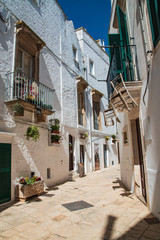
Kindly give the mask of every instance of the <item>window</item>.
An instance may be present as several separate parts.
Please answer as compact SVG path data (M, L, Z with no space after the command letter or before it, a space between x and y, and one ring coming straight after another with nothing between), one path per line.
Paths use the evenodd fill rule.
M103 94L96 90L97 89L92 89L93 101L93 126L95 130L99 130L103 129L101 127L101 117L100 113L101 115L100 106L100 100Z
M33 62L34 64L33 57L31 55L19 48L18 51L18 59L17 64L18 70L19 70L26 74L27 76L32 77L34 76L34 71Z
M94 71L94 62L91 60L89 60L89 70L90 74L94 75L95 74Z
M78 61L77 50L74 46L72 46L73 52L73 59L76 67L79 69L79 65Z
M28 76L33 78L36 80L40 79L39 78L39 53L42 48L45 44L27 25L22 21L20 21L16 23L17 31L16 52L16 56L15 69L18 70L19 70Z
M149 13L150 22L152 34L152 37L154 46L156 46L156 45L160 39L160 1L158 0L147 0Z
M81 125L83 125L84 121L83 119L84 111L84 92L78 92L78 123Z
M33 0L34 3L39 7L40 7L40 1L42 0Z
M74 60L78 61L77 60L77 50L73 45L72 50L73 48L73 54Z
M93 110L94 124L94 129L99 130L100 125L99 127L100 124L99 123L100 107L100 103L98 102L93 101Z
M129 143L128 142L127 132L123 132L123 143L125 144Z
M86 124L85 117L86 119L85 106L85 89L87 88L88 84L81 76L77 76L76 78L78 82L77 85L77 96L78 100L77 98L78 104L78 124L82 125L83 126L87 125Z

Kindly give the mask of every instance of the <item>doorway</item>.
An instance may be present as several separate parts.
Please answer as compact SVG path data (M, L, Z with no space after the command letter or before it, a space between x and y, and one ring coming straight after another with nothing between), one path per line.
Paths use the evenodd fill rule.
M104 148L104 168L105 168L109 167L107 165L107 145L105 143Z
M143 159L142 142L141 138L140 125L139 118L138 118L134 120L131 120L132 138L133 145L134 163L134 167L135 183L135 187L136 195L138 195L138 186L140 189L140 184L141 186L141 191L140 193L143 197L145 201L147 200L146 197L146 189L145 176L144 163Z
M0 185L1 183L0 189L1 187L0 196L0 204L7 202L11 200L11 144L1 143L0 144Z
M95 157L95 171L100 170L100 164L99 151L99 145L97 144L95 144L94 159Z
M84 167L84 161L85 154L84 149L84 145L80 145L80 163L82 163Z
M73 146L73 138L70 134L69 137L69 171L72 171L74 168L73 164L74 166L73 161L73 149L74 151Z

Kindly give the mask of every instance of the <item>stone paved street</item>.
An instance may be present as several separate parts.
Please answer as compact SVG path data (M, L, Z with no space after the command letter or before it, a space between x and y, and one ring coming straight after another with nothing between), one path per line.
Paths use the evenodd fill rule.
M72 181L51 189L45 194L26 202L19 202L1 206L0 209L0 239L19 240L36 239L53 240L69 239L80 240L121 239L133 240L136 239L160 239L160 224L158 223L151 224L151 221L155 220L143 203L139 201L136 197L125 190L120 183L120 173L119 166L114 166L108 169L98 171L90 174L86 177L82 178L78 178ZM68 203L78 202L73 204Z

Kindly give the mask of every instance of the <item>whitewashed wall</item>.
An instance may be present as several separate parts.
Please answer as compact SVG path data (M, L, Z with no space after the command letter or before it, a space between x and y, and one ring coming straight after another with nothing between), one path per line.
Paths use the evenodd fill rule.
M140 120L142 143L146 182L147 198L147 202L148 206L155 215L160 219L160 204L159 200L160 196L159 190L160 180L160 170L159 157L160 153L159 142L159 134L160 136L159 123L160 115L159 106L160 98L159 100L160 82L159 80L160 72L159 64L160 60L160 42L154 49L152 39L151 30L148 12L147 1L142 1L142 8L143 16L140 16L140 9L138 5L138 1L127 0L126 3L127 19L129 34L132 38L131 43L136 45L136 49L137 57L136 61L138 67L137 69L138 77L142 82L142 88L141 92L139 116ZM121 133L125 125L127 125L129 130L129 136L131 132L129 119L126 114L121 113L120 116L121 124L118 124L118 128L120 145L121 169L121 177L126 186L133 191L133 183L135 179L133 172L133 162L132 153L133 149L132 145L132 141L129 141L129 145L125 148L122 143L123 141ZM147 65L150 64L151 66L149 81L149 85L147 85L147 78L148 70ZM112 25L114 16L114 9L113 14L111 18L110 32L114 32ZM113 6L115 6L116 1L114 1ZM145 96L144 95L146 89L146 85L147 89ZM147 53L148 51L152 51L152 53Z
M102 115L102 124L103 130L100 135L90 136L87 141L80 140L79 137L77 97L77 87L76 76L80 75L85 78L85 74L83 70L84 64L83 59L88 69L88 57L91 57L96 64L96 79L91 77L87 73L87 81L102 93L107 94L106 83L99 83L95 80L97 79L106 79L108 68L108 57L89 35L85 32L84 36L86 43L85 49L82 44L75 31L72 21L68 21L62 10L56 0L41 1L39 6L35 5L35 1L1 0L3 6L10 12L10 20L6 35L0 32L0 130L0 143L7 142L12 144L12 199L14 199L14 190L15 178L23 175L29 177L31 172L33 171L44 179L46 186L51 186L65 181L70 178L69 167L69 135L72 135L74 143L74 170L77 170L77 165L80 160L79 148L81 144L85 145L85 172L93 171L94 148L94 141L98 141L100 147L101 163L101 168L104 168L103 145L105 143L104 136L117 133L115 128L105 128ZM39 81L49 87L55 90L54 95L54 104L55 112L52 117L60 118L61 126L61 134L63 139L60 144L52 146L48 146L48 127L47 122L43 124L37 124L40 132L40 139L36 142L30 140L26 140L25 133L27 128L31 123L31 114L26 112L24 117L14 117L9 114L7 108L4 103L4 91L5 93L4 83L6 80L6 73L14 71L15 51L15 42L16 38L14 25L18 20L22 20L47 44L40 53ZM86 91L86 98L90 101L89 104L87 118L87 126L85 129L89 131L93 121L91 105L92 101L90 92L91 86ZM110 145L109 149L110 161L117 163L117 158L115 150ZM77 48L79 69L74 65L72 45ZM102 101L102 109L106 109L108 101L106 96ZM51 168L51 178L47 180L47 168ZM0 27L4 28L4 23L0 21Z

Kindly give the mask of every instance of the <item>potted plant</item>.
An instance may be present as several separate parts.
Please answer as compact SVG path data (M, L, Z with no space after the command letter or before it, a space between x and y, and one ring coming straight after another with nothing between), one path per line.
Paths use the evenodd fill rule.
M16 103L12 105L12 111L13 111L15 116L24 116L24 109L23 105L19 103Z
M107 143L110 138L107 136L105 136L105 140Z
M51 136L51 143L58 143L59 145L59 142L61 138L62 137L56 134L52 135Z
M112 143L116 143L116 135L112 135L111 138L112 136Z
M81 139L85 139L88 138L88 133L86 132L84 133L80 133L80 137Z
M60 124L60 123L59 119L51 119L49 120L50 124L51 133L54 133L59 134Z
M29 178L27 177L19 177L21 178L17 179L16 192L16 198L17 200L21 200L26 201L26 199L32 196L37 195L38 195L44 192L44 181L39 177L34 175L34 176Z
M26 133L25 135L27 140L30 140L28 139L33 138L34 141L36 142L39 138L40 135L39 132L38 128L35 126L31 126L27 128Z

